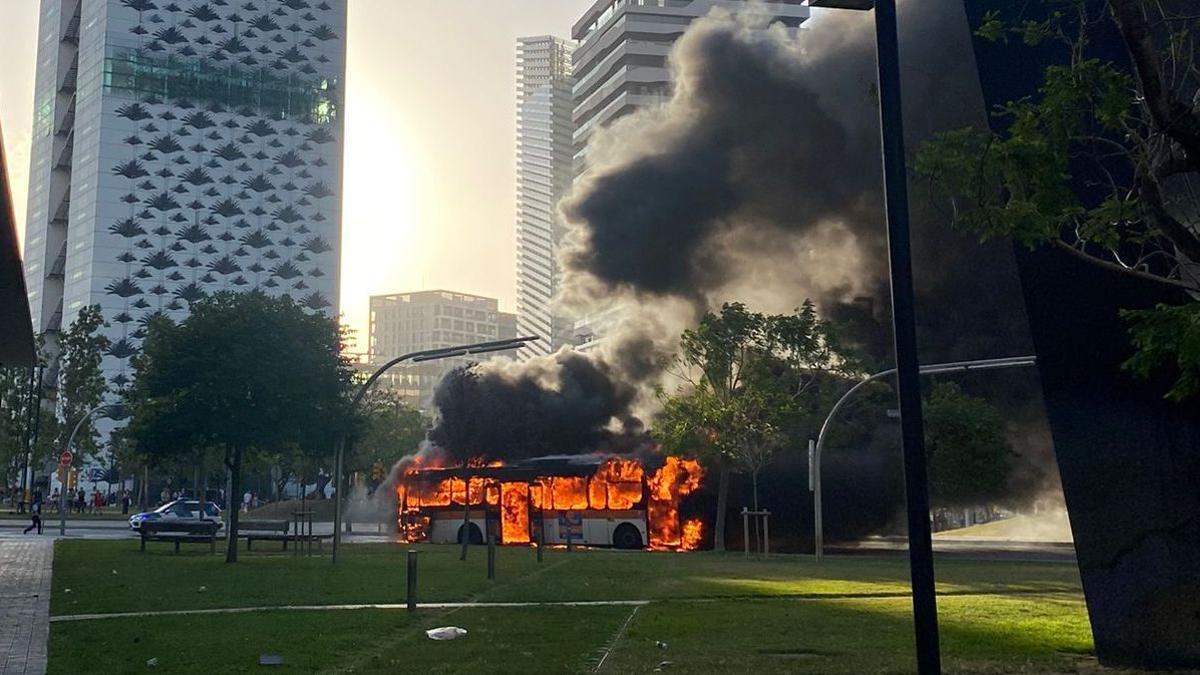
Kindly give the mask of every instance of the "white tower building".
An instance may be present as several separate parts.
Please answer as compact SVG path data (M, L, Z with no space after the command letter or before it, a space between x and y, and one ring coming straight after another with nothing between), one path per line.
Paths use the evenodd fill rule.
M35 117L26 236L26 273L35 330L46 332L51 346L84 306L100 305L111 345L103 361L104 376L115 391L128 384L147 320L159 313L181 320L192 303L214 292L258 290L273 295L288 295L311 310L336 315L338 298L346 15L346 0L42 0L35 96Z
M573 148L571 54L573 46L565 40L550 36L519 38L517 49L517 295L519 332L523 335L537 335L543 339L522 347L520 354L526 357L555 351L570 336L571 322L555 315L553 301L559 287L558 246L563 228L557 217L557 203L571 185Z

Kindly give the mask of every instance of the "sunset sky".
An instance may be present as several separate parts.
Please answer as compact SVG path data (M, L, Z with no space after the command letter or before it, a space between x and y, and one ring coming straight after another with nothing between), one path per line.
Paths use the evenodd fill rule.
M498 297L503 310L515 311L515 43L518 36L552 34L567 37L571 26L593 0L351 0L349 13L343 259L341 306L345 319L365 341L368 296L372 294L442 288ZM0 46L0 116L9 163L19 230L24 226L39 0L0 0L0 20L6 31Z

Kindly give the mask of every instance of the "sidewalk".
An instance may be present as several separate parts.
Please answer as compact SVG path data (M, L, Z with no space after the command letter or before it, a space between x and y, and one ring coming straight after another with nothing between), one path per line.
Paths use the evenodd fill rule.
M37 536L29 535L28 539L0 539L0 675L41 675L46 672L51 569L53 554L53 539L50 535Z

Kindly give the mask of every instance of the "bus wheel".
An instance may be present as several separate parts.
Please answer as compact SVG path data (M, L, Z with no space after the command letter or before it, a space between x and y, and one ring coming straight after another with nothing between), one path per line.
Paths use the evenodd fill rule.
M613 547L620 549L639 549L643 548L643 544L642 537L638 529L634 525L627 523L623 523L616 528L613 534Z
M466 530L467 536L467 540L470 545L481 545L484 541L482 532L478 526L474 523L469 523L459 527L457 538L457 543L462 544L464 536L464 530Z

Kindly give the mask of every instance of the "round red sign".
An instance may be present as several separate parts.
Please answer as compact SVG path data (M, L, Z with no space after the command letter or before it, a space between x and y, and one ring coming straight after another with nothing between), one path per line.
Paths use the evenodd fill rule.
M70 465L72 461L72 454L68 451L64 451L60 456L60 464L64 466Z

